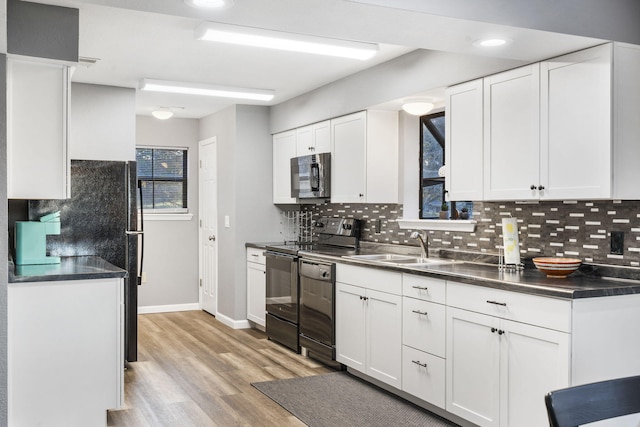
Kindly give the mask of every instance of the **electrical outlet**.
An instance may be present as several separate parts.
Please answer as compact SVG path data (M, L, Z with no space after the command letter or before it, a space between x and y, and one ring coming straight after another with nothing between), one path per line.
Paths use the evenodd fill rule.
M610 253L613 254L622 255L624 250L624 233L621 231L612 231L611 234Z
M143 271L141 275L141 283L146 283L147 281L147 273Z
M374 230L376 234L379 234L381 231L381 220L379 219L375 220L374 221Z

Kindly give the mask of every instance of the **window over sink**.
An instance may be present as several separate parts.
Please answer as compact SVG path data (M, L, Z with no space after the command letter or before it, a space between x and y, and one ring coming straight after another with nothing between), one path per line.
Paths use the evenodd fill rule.
M440 213L444 207L446 200L445 177L440 175L439 171L444 166L445 142L445 112L437 112L420 117L420 183L419 205L420 219L436 219L441 217ZM463 208L467 210L468 218L472 218L473 208L473 202L453 201L446 204L447 212L446 219L456 219Z

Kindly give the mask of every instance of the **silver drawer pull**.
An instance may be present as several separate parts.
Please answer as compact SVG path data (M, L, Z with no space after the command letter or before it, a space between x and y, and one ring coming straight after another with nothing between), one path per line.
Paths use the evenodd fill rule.
M419 366L426 368L427 366L426 362L425 364L419 362L421 361L413 360L412 359L412 363L413 363Z
M251 254L252 257L259 257L259 255L257 254Z
M428 312L422 312L418 310L412 310L413 313L421 315L426 315L424 316L428 315Z
M421 290L428 291L428 287L414 286L411 287L418 290Z
M506 303L500 302L489 300L485 301L490 304L498 305L506 307L507 305Z

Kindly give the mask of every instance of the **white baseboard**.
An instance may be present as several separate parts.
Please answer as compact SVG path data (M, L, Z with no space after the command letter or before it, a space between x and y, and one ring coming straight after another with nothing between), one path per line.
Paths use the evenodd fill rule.
M156 313L173 312L186 311L201 310L199 303L191 303L187 304L160 305L156 306L138 306L138 314L149 314Z
M228 317L218 312L215 317L222 323L234 329L245 329L252 328L248 320L235 320Z

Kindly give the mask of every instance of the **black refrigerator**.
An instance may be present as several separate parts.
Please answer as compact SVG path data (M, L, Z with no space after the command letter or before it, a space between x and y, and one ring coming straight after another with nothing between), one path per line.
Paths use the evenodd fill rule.
M136 162L71 160L71 198L64 200L42 200L29 202L29 220L36 220L43 215L60 210L61 234L47 237L47 253L52 256L72 256L93 255L101 257L112 264L128 271L128 275L125 279L125 360L130 362L137 361L137 320L138 288L141 276L144 239L141 220L138 225L138 210Z

